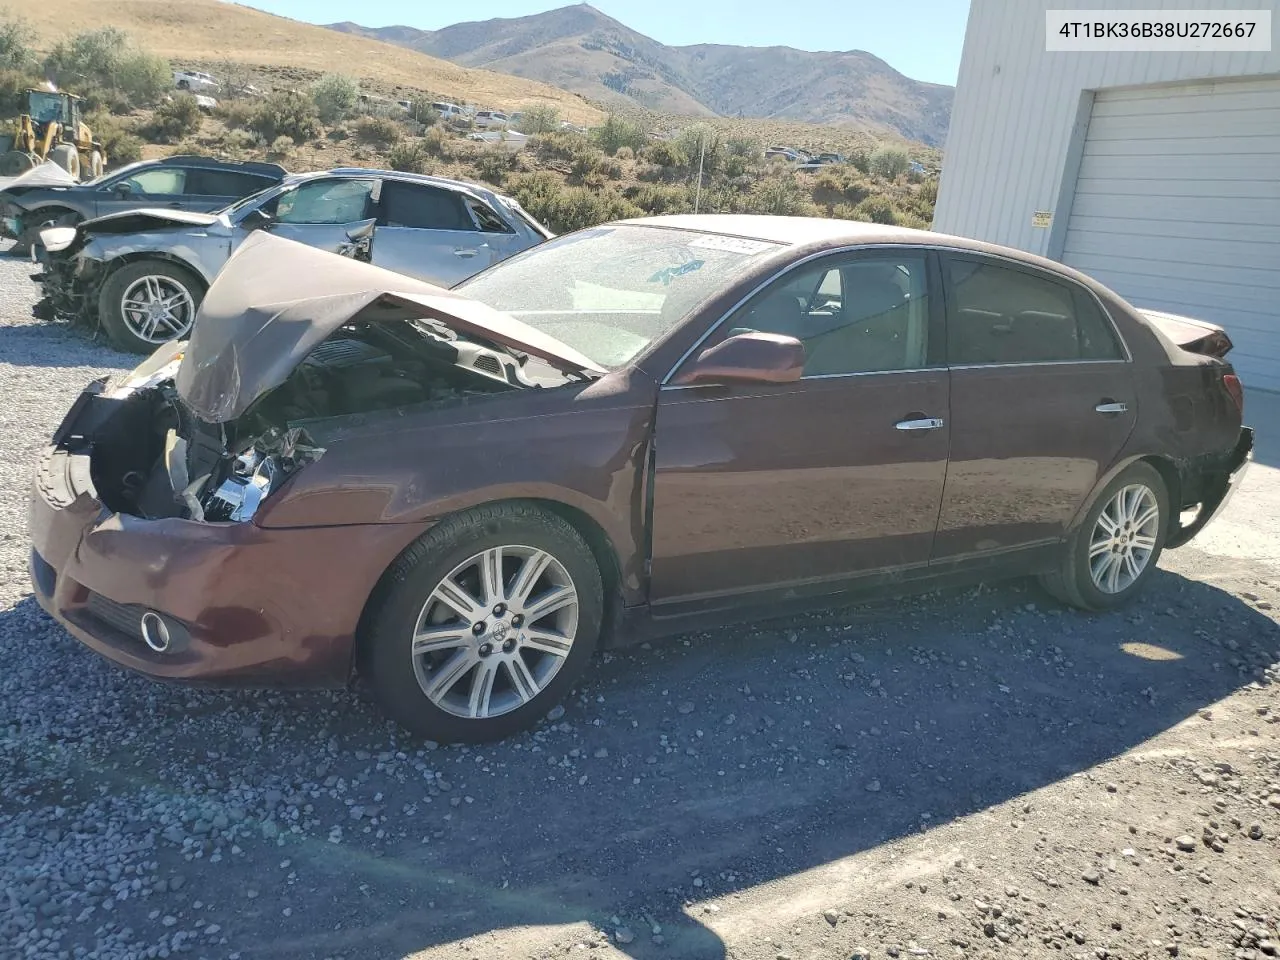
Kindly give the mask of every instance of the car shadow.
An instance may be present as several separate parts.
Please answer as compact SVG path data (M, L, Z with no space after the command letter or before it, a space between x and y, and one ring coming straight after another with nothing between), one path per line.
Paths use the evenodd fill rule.
M1090 616L1059 607L1024 581L736 625L599 657L562 717L502 743L473 748L423 748L381 719L365 694L194 691L122 677L125 698L147 703L149 736L165 744L150 771L146 744L135 741L113 769L166 784L237 782L270 798L249 817L290 825L284 807L314 804L315 825L277 840L303 883L263 877L263 861L208 864L189 884L191 896L220 903L218 891L249 883L265 892L246 909L237 903L226 950L246 949L245 956L375 958L462 944L484 955L516 955L491 936L520 934L531 955L604 941L631 957L725 958L721 937L698 920L702 905L1006 802L1125 753L1258 678L1280 655L1280 627L1218 587L1160 570L1141 601L1123 612ZM28 598L0 618L39 619L80 669L111 671L42 618ZM279 918L286 896L292 916Z
M114 350L101 335L97 339L89 329L74 325L64 320L46 320L33 317L29 323L0 326L0 363L21 367L70 368L80 366L102 369L131 369L139 364L145 357Z

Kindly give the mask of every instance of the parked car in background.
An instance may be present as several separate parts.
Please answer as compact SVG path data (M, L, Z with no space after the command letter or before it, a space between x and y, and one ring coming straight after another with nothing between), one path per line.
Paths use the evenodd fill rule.
M423 175L355 168L295 176L213 214L169 209L143 209L44 231L40 238L45 247L40 281L46 298L41 311L99 326L118 348L147 353L160 344L188 334L205 291L229 257L253 232L261 230L334 252L351 242L350 232L373 221L374 229L369 244L373 264L446 287L552 236L512 199L475 184Z
M908 173L922 175L926 173L926 169L924 165L917 161L911 161L908 168Z
M466 119L468 115L464 109L456 104L448 102L432 102L431 107L439 116L443 121L462 121Z
M789 162L797 163L802 162L802 154L798 151L792 148L780 146L770 146L765 149L765 154L766 159L777 158L785 159Z
M1080 272L1019 251L923 231L833 220L750 216L673 216L608 224L549 241L448 291L257 233L212 286L190 341L160 350L122 383L89 386L42 453L30 510L32 584L39 603L83 643L115 662L160 678L226 683L345 685L358 670L385 711L416 735L438 741L483 741L533 725L578 682L595 649L704 622L741 620L783 604L844 602L855 593L1038 574L1051 595L1077 608L1112 611L1143 593L1163 550L1188 543L1222 506L1253 446L1222 329L1138 310Z
M217 91L219 87L218 81L210 74L198 71L173 71L174 84L177 89L189 91L195 93L209 93Z
M218 210L239 199L279 183L288 173L279 164L224 160L194 155L178 155L131 164L86 183L63 186L27 186L18 184L0 191L0 235L19 240L12 252L26 253L41 229L51 225L73 225L87 219L145 207L201 211Z
M473 121L475 126L482 129L493 129L502 130L510 126L510 120L506 113L498 111L480 111L475 114Z

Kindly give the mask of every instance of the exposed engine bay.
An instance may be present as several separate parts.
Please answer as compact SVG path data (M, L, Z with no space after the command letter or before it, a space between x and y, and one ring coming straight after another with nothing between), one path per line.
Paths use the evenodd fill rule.
M225 424L212 424L195 417L178 395L174 382L181 353L161 365L145 362L128 380L92 399L101 410L91 418L91 472L99 497L109 509L146 518L181 517L208 522L250 521L261 503L298 469L324 456L325 426L343 418L391 410L419 409L541 384L525 371L527 357L459 339L450 329L426 320L348 322L318 346L295 368L283 384L260 398L240 417Z

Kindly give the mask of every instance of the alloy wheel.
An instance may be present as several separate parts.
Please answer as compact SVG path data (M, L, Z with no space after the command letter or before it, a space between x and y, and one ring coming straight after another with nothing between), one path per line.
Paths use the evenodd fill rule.
M475 719L496 717L521 707L543 691L562 667L572 647L578 626L579 600L576 587L565 566L548 552L525 546L511 545L490 548L455 567L433 590L418 616L411 642L412 665L421 690L434 705L456 716Z
M1090 539L1089 562L1091 576L1095 586L1104 593L1113 595L1123 592L1139 578L1148 565L1156 547L1161 519L1159 503L1154 492L1144 484L1131 484L1121 488L1111 499L1098 516Z
M191 294L183 285L170 277L151 275L141 277L128 286L121 297L121 315L128 329L140 339L146 342L158 344L181 338L191 329L196 310Z

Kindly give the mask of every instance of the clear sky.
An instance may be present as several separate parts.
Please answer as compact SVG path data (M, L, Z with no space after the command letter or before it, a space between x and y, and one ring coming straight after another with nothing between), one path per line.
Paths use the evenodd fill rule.
M716 43L756 46L784 45L806 50L867 50L913 79L955 84L970 0L803 0L797 3L777 0L592 0L593 6L638 31L668 45ZM248 5L296 19L322 24L350 20L366 26L404 25L434 30L460 21L522 16L568 5L562 0L473 0L466 5L415 0L257 0L244 0Z

